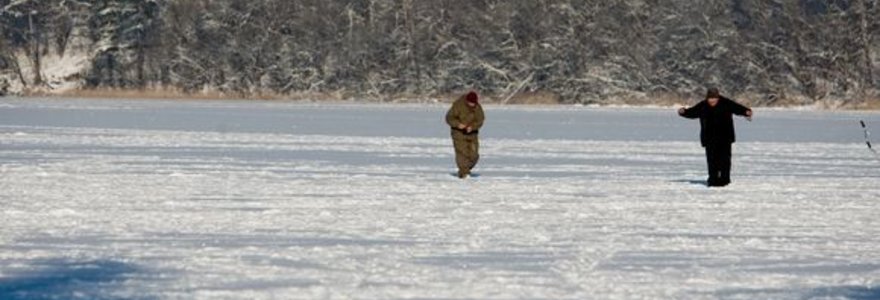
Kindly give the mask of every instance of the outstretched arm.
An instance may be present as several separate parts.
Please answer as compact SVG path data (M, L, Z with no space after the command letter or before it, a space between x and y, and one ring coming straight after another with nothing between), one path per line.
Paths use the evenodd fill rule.
M732 113L740 116L744 116L747 120L751 121L751 119L753 115L753 111L749 108L743 105L742 105L735 101L731 100L727 99L731 105L732 109Z
M683 117L690 119L694 119L699 117L700 108L703 104L703 102L701 102L689 108L685 108L683 107L679 109L678 114Z

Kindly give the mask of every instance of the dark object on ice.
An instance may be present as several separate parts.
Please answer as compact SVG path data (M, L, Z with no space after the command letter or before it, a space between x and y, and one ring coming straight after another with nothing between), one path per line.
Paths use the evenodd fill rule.
M707 93L707 98L690 108L681 108L678 112L680 116L691 119L700 119L701 129L700 137L702 146L705 148L709 175L707 182L708 186L727 186L730 182L731 156L732 156L731 145L736 141L734 124L732 116L737 115L743 116L750 120L752 116L752 110L732 100L721 96L717 88L710 88Z
M458 178L465 178L469 175L471 170L475 167L479 159L479 131L483 124L485 119L484 113L482 108L478 101L478 97L475 92L471 92L456 100L452 105L446 115L446 122L451 128L451 134L455 151L455 157L458 168Z

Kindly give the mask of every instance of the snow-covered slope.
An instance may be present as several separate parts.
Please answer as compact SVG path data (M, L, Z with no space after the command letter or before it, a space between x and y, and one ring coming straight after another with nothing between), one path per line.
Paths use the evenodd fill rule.
M22 53L16 55L19 66L20 65L22 74L32 92L39 92L57 94L62 94L80 88L82 84L81 80L89 63L89 57L86 53L71 51L63 55L52 52L48 55L42 56L42 64L41 75L45 85L38 87L33 87L34 70L32 62ZM26 88L16 73L12 71L0 72L0 82L5 82L9 84L8 89L11 94L22 94Z
M880 297L880 159L864 148L858 119L880 127L880 114L758 110L755 123L737 122L740 143L734 147L734 184L721 190L703 187L705 165L696 122L678 118L671 109L515 108L488 107L478 177L462 181L454 178L451 145L442 118L446 107L297 105L284 103L121 101L3 99L0 108L0 298L128 298L431 299L789 299L834 298L875 299Z

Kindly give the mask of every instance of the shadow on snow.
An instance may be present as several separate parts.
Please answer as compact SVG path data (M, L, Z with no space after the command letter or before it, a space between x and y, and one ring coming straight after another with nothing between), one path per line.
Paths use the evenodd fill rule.
M677 183L682 183L694 185L705 186L703 187L707 186L707 182L704 180L693 180L685 179L682 179L678 180L674 180L670 182Z
M78 262L57 259L36 262L31 267L32 271L25 271L17 274L13 273L10 277L0 278L0 299L64 299L77 298L100 299L120 299L124 297L109 296L108 291L131 275L138 272L138 268L129 264L106 260Z

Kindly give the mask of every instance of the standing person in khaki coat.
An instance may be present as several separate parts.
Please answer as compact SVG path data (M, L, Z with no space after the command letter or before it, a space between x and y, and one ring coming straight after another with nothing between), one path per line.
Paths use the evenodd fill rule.
M454 102L446 115L446 122L451 128L451 134L455 151L456 162L458 167L458 177L463 179L470 175L470 171L475 167L479 159L479 131L483 124L485 119L483 110L479 102L479 98L476 92L470 92Z

